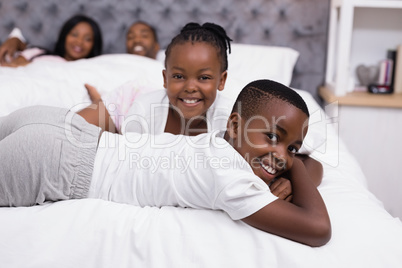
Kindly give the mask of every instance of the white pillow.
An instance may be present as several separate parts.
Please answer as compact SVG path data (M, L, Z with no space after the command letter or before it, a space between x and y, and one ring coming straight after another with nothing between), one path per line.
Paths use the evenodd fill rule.
M289 47L263 46L259 45L237 44L232 44L231 49L231 53L228 57L229 65L228 71L236 76L246 76L246 80L252 81L258 79L270 79L288 86L290 85L291 80L294 67L299 56L299 52Z
M327 118L326 114L322 108L318 104L310 93L306 91L292 88L303 98L307 106L310 115L309 122L309 126L307 134L299 151L300 154L310 154L316 151L318 153L325 153L325 145L327 141L328 136L327 132L327 128L330 127Z
M160 49L162 50L159 50L156 56L156 60L162 63L163 64L164 64L165 56L165 49Z
M226 84L225 89L222 93L234 101L243 87L252 81L260 79L268 79L276 81L289 87L291 81L294 67L299 56L299 52L291 48L285 47L266 46L242 44L232 44L232 50L228 57L228 78Z

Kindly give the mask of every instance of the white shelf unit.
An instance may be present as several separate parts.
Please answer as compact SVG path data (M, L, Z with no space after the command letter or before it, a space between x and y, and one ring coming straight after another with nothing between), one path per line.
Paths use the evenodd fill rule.
M331 0L329 28L326 80L326 87L330 88L336 96L342 96L354 89L356 78L355 69L358 64L371 65L377 64L381 59L385 59L387 50L390 49L396 49L397 44L402 44L402 0Z

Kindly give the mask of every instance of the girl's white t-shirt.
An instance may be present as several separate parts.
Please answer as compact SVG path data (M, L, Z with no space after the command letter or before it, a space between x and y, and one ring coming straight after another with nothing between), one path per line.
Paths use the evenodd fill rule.
M134 85L133 82L128 82L115 92L104 97L105 104L117 129L123 134L129 132L143 133L160 134L164 132L168 115L169 107L169 100L165 89L144 88L141 84ZM226 130L227 121L232 109L233 104L231 100L225 97L218 92L215 101L208 110L206 116L208 133L216 130L221 131Z

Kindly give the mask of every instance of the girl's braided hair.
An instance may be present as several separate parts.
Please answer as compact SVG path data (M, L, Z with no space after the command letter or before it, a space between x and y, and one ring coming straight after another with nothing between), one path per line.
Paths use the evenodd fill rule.
M222 72L227 70L228 66L227 51L231 52L230 43L231 40L227 35L225 30L220 26L216 24L212 23L205 23L201 25L197 23L191 22L184 26L179 34L172 39L165 52L165 67L168 58L171 52L172 47L178 44L182 44L186 42L205 42L210 44L216 48L221 61L222 68Z

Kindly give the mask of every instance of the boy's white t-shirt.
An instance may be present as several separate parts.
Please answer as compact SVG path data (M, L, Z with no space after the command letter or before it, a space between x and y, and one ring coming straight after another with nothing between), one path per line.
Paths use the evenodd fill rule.
M107 96L104 100L113 121L118 130L123 134L129 132L144 133L159 134L164 133L169 109L169 100L165 89L145 89L141 86L132 87L132 94L136 94L134 99L130 104L129 108L122 109L121 106L110 106L111 101L113 98ZM232 104L231 100L223 96L222 96L219 91L214 102L208 110L206 115L208 132L225 130L226 128L228 118L232 109ZM126 96L119 101L118 100L119 105L123 105L119 103L127 102L130 98L127 93L123 94L119 93L121 95ZM125 90L120 89L116 92L129 92L129 87L126 86ZM109 109L114 107L117 109Z
M240 154L221 137L222 133L215 132L194 136L174 135L167 133L156 135L133 133L122 135L105 132L101 136L98 150L96 155L93 175L88 198L96 198L141 206L176 206L203 209L224 210L234 220L242 219L254 213L278 198L270 192L269 186L255 175L249 165Z

